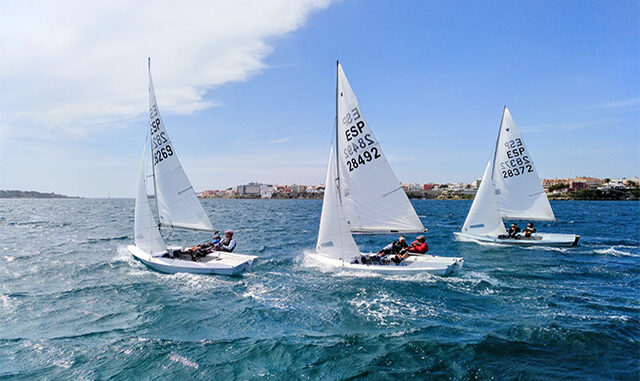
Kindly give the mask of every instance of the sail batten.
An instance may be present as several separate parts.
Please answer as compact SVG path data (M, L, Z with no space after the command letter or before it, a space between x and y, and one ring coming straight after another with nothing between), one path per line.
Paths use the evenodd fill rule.
M156 199L160 224L166 226L184 227L193 230L214 231L214 227L199 201L187 176L178 158L164 125L158 108L151 75L149 69L149 103L150 131L152 150L152 163L154 172Z
M387 161L380 145L367 122L352 89L340 64L337 64L336 112L336 159L338 163L340 197L349 229L354 232L390 232L394 231L413 232L423 232L425 229L404 191L400 192L401 184Z

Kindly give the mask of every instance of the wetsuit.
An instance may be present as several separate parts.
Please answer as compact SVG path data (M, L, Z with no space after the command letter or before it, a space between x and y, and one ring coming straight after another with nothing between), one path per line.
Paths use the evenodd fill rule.
M531 234L536 232L537 230L535 228L531 228L527 227L524 230L524 237L529 238L531 238Z

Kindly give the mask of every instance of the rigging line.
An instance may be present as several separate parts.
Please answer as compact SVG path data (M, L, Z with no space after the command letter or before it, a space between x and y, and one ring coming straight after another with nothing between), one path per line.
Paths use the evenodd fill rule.
M493 158L491 172L491 181L493 185L494 172L495 166L495 162L497 155L498 145L502 128L502 124L504 120L504 117L506 109L506 104L503 108L503 110L499 127L499 132L496 141Z
M335 104L335 155L336 175L334 181L338 193L339 205L337 202L336 204L338 220L338 227L340 244L341 260L343 267L344 265L344 246L342 241L342 237L340 215L342 203L342 194L340 186L339 159L339 148L338 143L339 139L338 130L338 111L339 69L339 62L337 59L336 64L336 81ZM325 186L325 193L326 191L326 185Z

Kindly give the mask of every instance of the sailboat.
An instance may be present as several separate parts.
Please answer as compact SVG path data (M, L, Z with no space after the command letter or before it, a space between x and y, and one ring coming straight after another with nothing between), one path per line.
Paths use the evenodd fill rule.
M149 267L161 272L170 273L185 272L189 273L235 275L250 269L257 257L248 255L217 251L209 253L199 261L192 261L190 255L167 255L171 253L179 253L182 247L168 247L161 233L161 229L179 229L215 233L215 228L199 201L179 161L174 147L170 140L159 112L152 81L149 61L149 103L150 131L144 146L135 205L134 234L136 243L127 247L133 256ZM152 177L158 221L152 212L147 195L146 182L148 177ZM153 172L151 176L145 176L145 166L149 149L150 148Z
M499 132L494 151L493 159L489 161L485 169L479 188L461 231L453 234L458 241L471 241L481 243L495 243L521 245L539 245L568 246L577 245L581 236L572 234L533 233L529 239L520 234L509 238L502 220L555 221L555 216L537 173L531 156L528 151L520 132L506 105L503 110Z
M338 172L340 197L349 230L355 234L387 234L392 233L415 234L427 231L418 216L384 154L380 145L362 112L357 99L340 64L338 62L336 100L336 159L339 167Z
M330 150L321 218L316 249L313 257L320 262L336 268L394 274L409 274L426 272L447 275L457 271L463 264L463 258L441 257L429 255L411 255L398 265L371 265L355 263L354 259L361 257L361 253L351 233L397 233L420 232L425 230L394 173L385 158L379 144L365 120L356 98L339 63L337 67L336 103L336 120L335 143Z

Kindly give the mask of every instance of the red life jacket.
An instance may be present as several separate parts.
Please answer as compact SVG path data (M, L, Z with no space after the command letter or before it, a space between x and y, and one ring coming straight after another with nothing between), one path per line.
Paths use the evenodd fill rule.
M412 242L408 249L408 252L419 253L423 254L427 252L428 250L428 246L426 242L422 243L416 240L417 241Z

